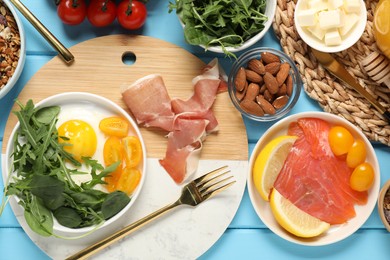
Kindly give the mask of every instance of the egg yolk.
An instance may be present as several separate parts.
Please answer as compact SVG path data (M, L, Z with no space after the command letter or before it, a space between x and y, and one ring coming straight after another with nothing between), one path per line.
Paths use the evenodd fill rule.
M70 120L63 123L58 129L59 143L64 143L68 144L64 146L64 150L72 154L77 161L81 162L83 157L92 157L96 151L97 143L97 137L95 132L91 125L81 120ZM70 140L65 140L60 137L66 137Z

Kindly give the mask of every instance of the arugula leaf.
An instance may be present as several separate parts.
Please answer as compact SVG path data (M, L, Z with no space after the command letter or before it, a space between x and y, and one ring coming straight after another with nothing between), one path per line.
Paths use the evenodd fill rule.
M203 45L207 48L213 46L220 46L226 55L235 57L234 54L226 50L226 47L237 47L257 34L264 29L264 22L268 20L265 14L266 0L217 0L213 1L195 0L175 0L169 3L169 13L175 10L180 19L184 25L184 34L186 42L193 45Z

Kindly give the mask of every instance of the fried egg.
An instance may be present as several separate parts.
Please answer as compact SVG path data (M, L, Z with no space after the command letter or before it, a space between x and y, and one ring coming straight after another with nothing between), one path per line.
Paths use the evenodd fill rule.
M82 157L90 157L93 159L98 161L104 168L103 151L104 144L107 137L99 130L99 124L102 119L108 117L116 115L111 112L111 111L88 102L73 102L70 104L61 105L61 109L56 126L58 130L58 135L67 137L70 140L62 140L60 137L58 142L70 144L64 147L64 149L73 155L75 159L82 163ZM88 174L73 174L72 179L78 184L89 181L92 177ZM78 167L78 170L90 172L89 170L83 163L82 166ZM75 168L75 166L68 162L66 162L68 168Z

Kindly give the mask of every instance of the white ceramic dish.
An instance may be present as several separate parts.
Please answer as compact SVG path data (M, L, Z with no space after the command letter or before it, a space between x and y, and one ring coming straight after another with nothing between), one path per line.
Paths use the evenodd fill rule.
M257 34L243 43L243 44L238 47L225 47L226 51L231 52L238 52L246 49L253 45L264 37L265 34L267 33L271 26L275 15L276 10L277 2L276 0L267 0L267 6L266 4L265 14L268 18L268 20L264 23L264 27L262 31ZM199 45L203 48L209 51L219 53L224 53L222 47L214 46L210 46L206 48L205 46L201 45ZM185 26L179 18L179 20L183 28Z
M318 246L331 244L337 242L346 238L359 229L365 222L371 214L377 202L380 185L380 173L379 164L374 150L369 141L357 127L341 117L325 112L304 112L289 116L276 123L264 133L255 146L250 159L249 163L247 183L250 199L257 214L266 226L277 235L284 239L297 244L312 246ZM269 202L263 200L258 193L254 185L252 177L252 169L257 156L262 149L269 141L278 136L285 135L289 124L296 121L300 118L307 118L305 117L319 118L328 122L332 125L336 124L344 126L352 133L355 138L359 138L364 141L367 151L366 161L371 163L375 172L375 179L373 184L369 191L367 204L361 206L355 205L356 217L341 225L334 225L325 233L317 237L308 239L296 237L283 229L276 221L271 211Z
M17 66L12 77L8 80L7 84L0 90L0 99L2 98L13 88L20 76L24 66L26 55L26 45L24 28L22 22L12 4L7 0L3 0L3 2L9 9L13 15L17 24L19 30L21 46L20 47L20 55Z
M339 45L331 46L327 46L324 41L321 41L310 33L307 29L300 27L296 14L302 9L304 5L307 0L298 0L296 4L294 15L294 21L296 29L299 35L306 44L315 49L323 52L332 53L339 52L347 49L353 45L359 40L363 33L365 29L367 21L367 12L365 4L363 0L360 0L360 7L361 7L357 24L355 24L352 30L342 39L342 43Z
M137 199L143 186L146 176L146 148L137 124L133 120L126 111L113 102L103 97L89 93L77 92L68 92L49 97L36 104L36 107L45 107L55 105L62 107L77 107L76 111L72 115L72 119L79 119L86 120L95 130L98 130L98 121L88 121L88 116L93 117L94 109L99 109L104 116L110 116L117 115L126 118L130 125L130 133L137 136L141 143L143 155L142 156L142 160L138 168L142 172L142 177L138 186L132 195L131 201L117 214L105 222L98 229L105 229L111 225L118 227L123 220L122 217L130 209ZM74 229L68 228L61 225L54 219L53 232L58 235L69 237L79 236L92 230L94 227L89 227ZM12 166L11 155L13 151L13 143L12 141L19 127L19 123L18 122L11 134L6 151L6 157L5 168L3 171L3 180L8 180L7 175ZM87 111L88 115L83 115L82 110ZM14 196L11 198L17 201L19 199ZM59 117L61 117L61 111Z

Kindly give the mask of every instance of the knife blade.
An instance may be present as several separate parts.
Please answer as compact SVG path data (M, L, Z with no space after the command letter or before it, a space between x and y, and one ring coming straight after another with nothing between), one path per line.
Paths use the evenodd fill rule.
M323 66L334 76L353 88L359 93L363 96L377 109L388 122L390 122L390 112L385 109L364 87L360 85L350 73L346 70L344 66L335 59L331 54L322 52L314 49L312 49L312 52L322 66Z

